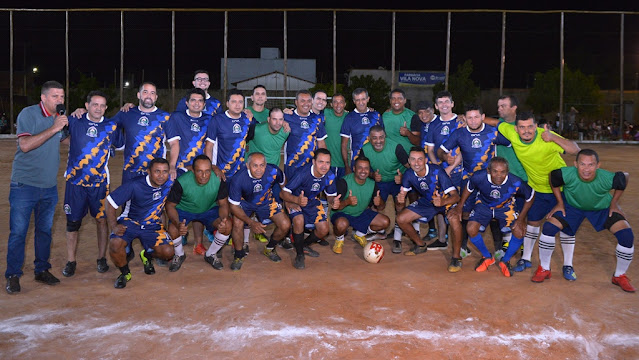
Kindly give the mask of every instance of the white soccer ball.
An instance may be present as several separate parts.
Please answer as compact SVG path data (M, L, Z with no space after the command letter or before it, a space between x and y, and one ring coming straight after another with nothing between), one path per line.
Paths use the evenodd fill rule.
M375 241L370 241L364 248L364 258L367 262L372 263L379 263L382 259L385 253L384 248L381 244Z

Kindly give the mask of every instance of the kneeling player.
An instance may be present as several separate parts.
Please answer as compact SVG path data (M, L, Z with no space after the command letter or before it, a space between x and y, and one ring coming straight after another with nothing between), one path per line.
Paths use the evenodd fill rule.
M332 207L334 211L330 217L333 224L333 230L336 240L332 251L341 255L344 242L344 236L349 226L352 226L355 231L354 237L362 247L366 245L366 234L385 230L390 225L390 219L385 215L377 212L385 209L385 203L381 196L376 182L369 178L370 172L370 161L365 156L360 156L354 162L354 173L349 174L338 180L336 187L338 195L334 199ZM376 210L372 210L373 205Z
M540 265L532 278L532 282L542 282L546 279L551 277L550 262L555 243L555 235L561 231L573 237L586 217L597 232L607 228L617 238L616 252L617 264L612 280L613 284L619 286L626 292L636 292L625 274L632 260L634 249L634 234L617 203L626 187L629 175L623 172L613 173L599 168L600 164L598 155L593 149L583 149L577 155L574 167L564 167L551 171L550 180L553 192L558 204L551 210L543 227L539 242ZM572 270L564 266L564 275ZM614 190L612 196L609 190ZM563 194L560 189L563 185Z
M523 242L526 226L525 219L534 199L534 190L518 177L509 173L508 163L504 158L495 157L489 161L487 169L478 171L469 179L461 197L460 203L448 213L449 218L457 217L461 221L461 212L470 196L472 202L476 198L474 207L470 213L467 228L467 232L471 242L481 251L482 257L474 269L479 272L487 271L488 266L495 264L495 259L485 245L481 233L494 218L498 221L501 232L513 232L507 252L498 263L503 276L510 277L512 273L509 261L519 248ZM515 196L523 196L526 200L520 215L515 211ZM477 189L476 197L470 195Z
M207 156L202 154L193 159L193 171L189 171L177 178L168 196L166 207L168 217L170 221L168 228L169 233L173 241L175 254L168 270L172 272L179 270L186 257L182 245L182 238L187 232L187 226L190 222L195 221L202 223L209 232L213 233L216 229L214 241L206 252L204 259L214 268L220 271L223 267L222 262L214 255L227 241L231 232L232 222L229 216L228 190L225 182L212 173L211 159Z
M149 164L147 177L139 177L123 184L107 197L106 212L107 220L112 230L109 246L110 257L115 265L120 269L121 273L114 284L115 288L124 288L127 282L131 280L131 274L127 263L131 257L125 252L135 238L139 238L144 248L140 253L140 257L144 265L145 274L154 274L155 270L152 261L153 256L166 261L174 256L173 244L164 229L161 218L167 196L173 182L169 180L169 165L167 160L160 158L154 158ZM116 209L130 200L127 208L120 217L116 219Z
M229 199L230 206L233 217L233 229L232 234L235 251L235 257L230 269L234 271L240 271L245 255L243 248L243 242L238 239L243 239L243 230L244 224L248 224L254 234L264 234L266 225L262 224L263 220L270 219L276 226L263 252L270 260L280 263L281 259L275 250L276 244L283 240L290 229L290 221L282 210L281 204L276 201L272 190L277 182L283 187L285 180L284 175L278 167L266 163L265 157L262 153L256 152L249 155L247 166L243 168L235 174L230 184ZM249 217L254 213L259 221L253 220Z

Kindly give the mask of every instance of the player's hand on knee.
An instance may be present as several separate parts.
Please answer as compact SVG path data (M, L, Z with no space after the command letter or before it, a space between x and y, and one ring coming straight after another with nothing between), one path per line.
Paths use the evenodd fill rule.
M121 224L118 224L111 232L117 236L121 236L120 237L124 235L126 231L127 228L128 227Z
M558 204L553 207L553 209L546 215L546 219L550 219L556 212L561 212L564 217L566 216L565 208L563 204Z
M230 233L232 229L232 222L227 218L223 218L217 226L218 231L223 234L226 235L230 234Z
M265 232L266 225L263 224L257 221L252 221L250 225L251 230L256 234L264 234Z

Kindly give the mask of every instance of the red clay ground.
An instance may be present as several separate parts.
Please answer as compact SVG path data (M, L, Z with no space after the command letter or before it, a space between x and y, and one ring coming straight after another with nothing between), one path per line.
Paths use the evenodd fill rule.
M387 253L380 264L365 263L360 246L349 241L342 255L333 254L329 247L314 246L322 257L307 260L307 269L301 272L292 267L293 252L278 250L284 261L276 265L259 253L264 245L251 240L251 253L240 272L230 272L231 251L224 249L224 271L216 271L192 252L192 243L186 246L187 260L176 274L156 265L156 275L145 275L139 258L131 263L133 278L124 291L112 288L118 272L113 266L105 275L95 272L96 247L94 221L86 217L80 235L77 275L68 279L60 274L66 262L65 220L62 208L64 186L60 164L60 201L56 212L51 260L53 273L61 279L59 286L47 286L33 281L33 231L29 233L21 294L11 296L0 291L0 359L67 359L78 358L123 359L135 358L308 359L338 358L415 359L639 359L639 294L625 293L610 283L615 264L613 235L605 232L596 234L587 222L578 233L574 264L579 280L567 282L561 276L562 255L559 244L552 260L553 278L539 285L530 281L531 271L504 278L496 267L483 274L472 270L478 258L477 252L465 260L463 271L452 275L445 270L451 253L437 250L415 257L391 254L389 241L382 241ZM592 145L600 154L605 169L630 171L631 181L621 203L632 225L638 228L639 172L636 162L638 146ZM0 268L4 273L9 225L8 191L15 140L0 140L0 205ZM111 163L113 186L120 185L121 153ZM635 262L628 273L639 287L639 267ZM535 248L533 266L539 265ZM66 149L61 158L66 162Z

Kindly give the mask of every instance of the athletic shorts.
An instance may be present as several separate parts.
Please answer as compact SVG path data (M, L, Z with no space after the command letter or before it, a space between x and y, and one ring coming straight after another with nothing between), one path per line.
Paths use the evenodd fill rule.
M450 173L450 178L452 183L456 188L459 194L460 193L461 194L460 190L462 189L462 184L463 172L459 171L455 172L455 168L451 174Z
M271 218L282 211L282 205L274 200L270 204L266 204L259 206L249 203L243 200L240 201L240 206L249 218L252 214L255 214L260 222L264 222L266 220Z
M470 212L469 221L474 221L480 223L480 232L485 231L486 227L491 221L493 219L497 220L502 233L509 233L514 222L518 218L518 214L515 210L515 205L511 204L510 206L499 208L492 208L482 203L476 203L474 209Z
M428 202L422 198L421 198L409 205L405 208L421 216L420 217L419 222L428 222L432 219L438 214L445 214L445 209L442 207L435 207L429 200Z
M478 195L478 191L476 189L474 192L470 194L470 195L464 204L462 211L464 213L469 213L473 210ZM465 188L466 189L467 188L467 184L469 180L469 178L462 180L462 185L460 190L459 188L458 194L461 196Z
M381 182L377 183L378 188L380 192L380 196L385 202L390 194L394 198L399 194L401 186L400 184L396 184L393 180L388 182Z
M609 217L609 213L610 209L608 208L600 210L582 210L574 207L567 203L564 197L564 201L566 216L564 217L561 212L554 213L553 216L559 219L559 220L568 224L569 225L564 227L561 231L568 235L574 236L577 230L585 218L587 218L597 232L606 229L605 224Z
M198 221L205 225L206 229L210 232L213 232L216 228L212 226L214 221L219 218L219 208L220 207L216 206L211 209L199 214L193 213L176 208L180 221L185 220L187 225L193 221Z
M539 221L545 218L557 203L555 196L551 193L545 193L535 192L535 199L533 204L531 208L528 213L528 221Z
M104 203L105 199L108 194L108 184L105 183L99 186L93 187L86 187L72 184L66 181L64 203L64 210L68 221L81 221L88 212L90 213L92 217L99 219L105 217L105 210Z
M292 221L294 217L300 215L304 215L304 224L315 224L322 221L327 221L327 216L325 212L323 207L319 201L309 202L306 207L301 207L301 210L297 210L289 209L289 216Z
M147 253L154 252L153 248L156 246L165 245L173 245L172 241L162 224L146 225L140 225L129 219L126 218L122 219L118 219L118 223L126 226L127 228L123 236L118 236L112 233L110 238L121 238L127 242L127 247L130 247L132 242L135 238L139 239L143 247Z
M339 212L332 213L331 217L331 221L334 225L337 219L341 217L347 219L350 225L354 230L359 231L363 233L367 233L368 228L373 220L379 213L370 209L366 209L358 216L352 216L348 214Z

